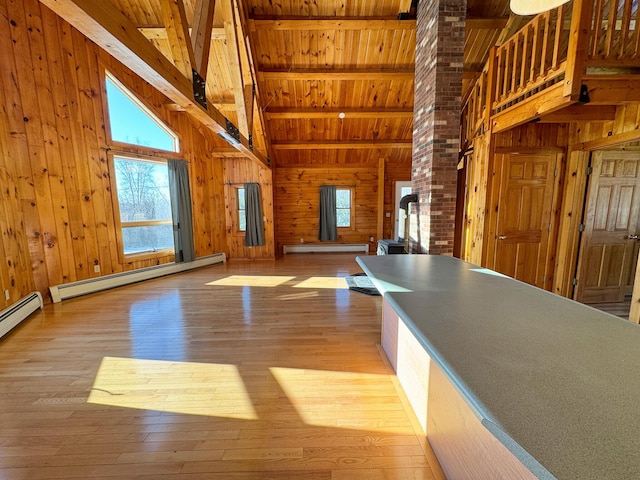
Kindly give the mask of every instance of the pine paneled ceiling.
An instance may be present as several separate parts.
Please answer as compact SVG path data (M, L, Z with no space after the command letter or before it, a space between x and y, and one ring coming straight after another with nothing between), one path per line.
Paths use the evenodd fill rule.
M268 157L277 165L315 164L324 165L369 163L384 158L401 161L411 158L415 48L416 43L415 18L399 20L399 14L411 11L411 0L171 0L102 0L110 3L173 64L181 49L170 30L182 23L167 15L168 7L160 2L183 2L183 31L195 32L203 6L214 7L206 84L207 103L217 110L211 116L224 129L224 116L236 125L263 158ZM509 16L508 0L468 0L463 89L468 90L485 63L489 49L506 38L528 18ZM73 7L84 0L57 1L41 0L74 23ZM233 155L226 143L220 138L218 155ZM178 94L170 108L193 110L191 105L182 105Z

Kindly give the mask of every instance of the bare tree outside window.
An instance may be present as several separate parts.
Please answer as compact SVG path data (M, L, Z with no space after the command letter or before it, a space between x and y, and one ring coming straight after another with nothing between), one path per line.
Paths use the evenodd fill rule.
M124 247L124 253L128 254L154 251L173 248L173 230L171 218L171 209L168 179L168 171L166 163L149 161L126 157L115 157L114 159L118 200Z

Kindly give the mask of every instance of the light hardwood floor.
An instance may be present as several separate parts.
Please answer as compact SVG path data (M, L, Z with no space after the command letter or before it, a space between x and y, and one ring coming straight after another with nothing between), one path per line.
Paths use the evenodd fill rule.
M379 350L381 300L341 288L336 278L361 271L351 254L293 255L274 261L236 261L50 305L0 341L0 479L177 479L246 480L250 479L413 480L435 478L425 455L423 438Z

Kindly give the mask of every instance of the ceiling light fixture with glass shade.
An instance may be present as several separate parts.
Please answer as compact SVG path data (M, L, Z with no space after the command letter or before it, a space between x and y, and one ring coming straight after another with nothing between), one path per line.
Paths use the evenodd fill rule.
M535 15L558 7L568 2L570 0L510 0L510 7L513 13L520 15Z

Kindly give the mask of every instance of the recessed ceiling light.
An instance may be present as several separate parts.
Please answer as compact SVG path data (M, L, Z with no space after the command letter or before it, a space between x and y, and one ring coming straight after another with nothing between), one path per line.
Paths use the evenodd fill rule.
M338 116L340 119L344 119L346 116L347 115L343 112L340 112L338 115Z

